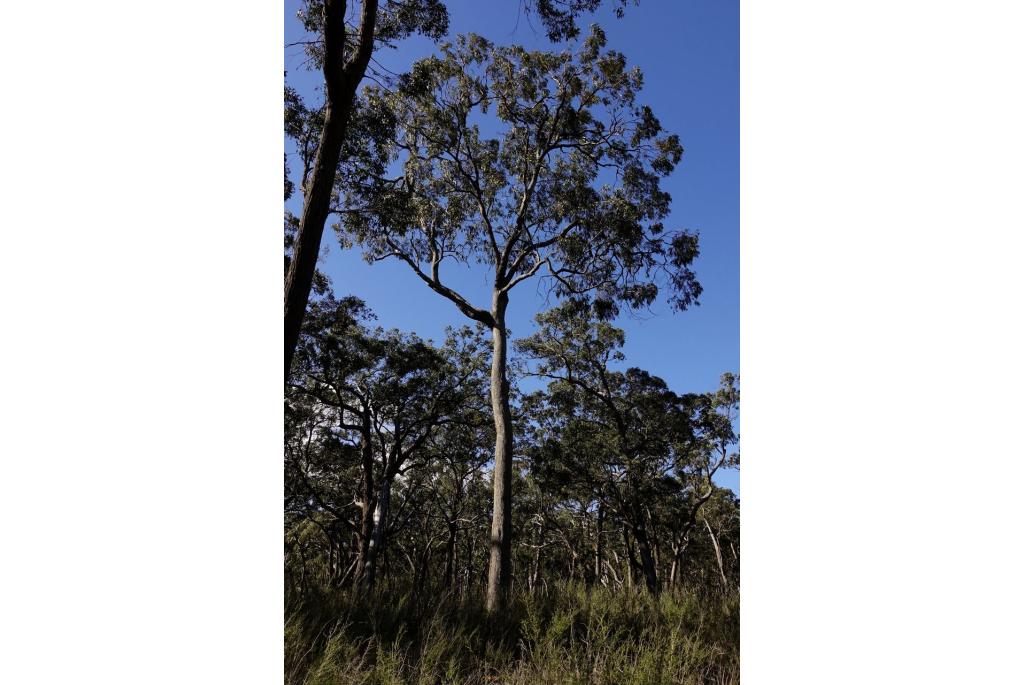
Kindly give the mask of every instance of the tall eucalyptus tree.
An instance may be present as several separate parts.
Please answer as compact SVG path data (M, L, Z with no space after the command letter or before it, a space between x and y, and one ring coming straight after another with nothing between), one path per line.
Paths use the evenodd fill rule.
M353 150L365 149L366 145L358 130L353 135L352 118L358 107L357 91L370 69L374 51L381 46L391 46L410 35L419 34L436 41L447 33L449 20L447 6L440 0L303 0L299 15L309 39L303 41L312 66L323 74L324 100L322 108L312 108L315 115L309 125L298 131L289 119L289 111L297 105L304 107L294 90L286 89L286 133L297 140L303 167L299 187L303 195L302 215L293 221L294 238L291 258L286 266L284 309L285 344L284 375L286 381L290 377L292 361L315 276L323 232L329 216L338 210L334 200L339 167ZM574 37L580 32L576 20L581 13L594 11L603 0L521 0L521 7L528 13L536 13L551 41L558 41ZM285 199L293 193L296 185L288 178L287 157L285 163ZM621 16L628 0L611 0L617 15Z
M530 52L520 47L499 47L476 35L463 36L436 56L417 62L396 93L370 91L367 95L392 111L395 124L394 160L402 169L398 179L369 175L350 189L347 206L361 208L343 223L344 238L361 245L368 260L400 259L433 291L452 302L462 314L492 330L491 397L495 434L492 534L486 608L497 610L511 583L511 497L513 434L509 396L507 311L512 290L532 277L542 279L554 296L591 299L600 315L611 316L622 303L632 308L648 305L657 297L659 281L671 287L670 303L681 310L695 303L702 289L690 267L698 252L696 235L664 229L671 198L659 185L683 155L677 136L665 133L651 109L636 102L643 78L618 52L607 50L604 33L595 25L577 53ZM480 306L445 282L441 269L446 262L482 265L491 272L489 303Z

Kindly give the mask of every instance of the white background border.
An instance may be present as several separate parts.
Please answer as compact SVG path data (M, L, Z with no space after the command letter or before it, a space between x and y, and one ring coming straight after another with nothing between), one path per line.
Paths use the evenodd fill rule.
M1024 683L1020 661L1021 565L1021 424L1024 165L1024 92L1022 85L1024 6L1014 2L745 1L742 8L741 205L742 543L742 677L746 683Z

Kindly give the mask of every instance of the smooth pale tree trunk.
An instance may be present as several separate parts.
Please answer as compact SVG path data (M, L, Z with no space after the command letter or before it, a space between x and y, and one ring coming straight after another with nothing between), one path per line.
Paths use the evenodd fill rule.
M674 587L676 585L678 569L682 551L681 547L673 544L672 550L673 554L669 575L669 585Z
M324 45L325 49L324 70L327 98L324 121L314 162L307 186L304 190L304 203L290 264L285 280L284 317L285 338L284 379L288 381L294 351L297 344L313 281L325 225L330 212L331 198L343 144L347 136L357 88L364 75L372 52L378 0L363 0L358 40L360 46L349 61L345 63L345 19L347 4L346 0L324 0Z
M720 575L721 582L724 589L728 590L728 581L724 571L724 566L720 547L717 539L707 519L704 519L704 523L712 542Z
M596 533L595 538L595 561L594 584L600 583L602 573L603 551L603 519L604 515L603 506L599 504L597 508Z
M684 559L684 555L689 543L689 533L687 530L683 536L674 541L671 546L672 556L672 563L670 575L670 584L674 586L677 585L681 575L682 566Z
M618 587L622 585L622 582L618 575L616 568L617 564L613 565L607 558L604 563L607 574L611 579L615 586ZM613 550L613 556L617 556L617 555Z
M539 576L541 553L545 538L546 528L546 522L542 521L537 527L537 541L533 561L533 566L528 585L529 591L532 593L537 583Z
M345 572L337 582L337 587L343 587L345 583L351 575L356 566L358 559L353 559Z
M354 582L357 586L365 581L370 553L370 549L374 527L374 513L376 509L376 498L374 494L368 498L364 495L361 510L361 518L358 539L358 548L354 578Z
M605 560L605 567L617 587L621 587L623 584L623 579L619 576L617 568L620 566L620 561L617 552L612 548L612 556L614 560L614 565L610 560Z
M485 609L491 615L504 606L511 586L511 554L512 544L511 498L513 437L507 373L507 332L505 324L505 312L508 301L507 294L499 293L494 296L493 317L495 324L492 330L493 343L491 377L491 400L496 436L493 477L493 504L488 578Z

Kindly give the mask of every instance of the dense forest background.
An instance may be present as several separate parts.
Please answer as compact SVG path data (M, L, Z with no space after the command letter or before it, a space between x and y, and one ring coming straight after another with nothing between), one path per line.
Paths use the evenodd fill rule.
M722 368L718 387L672 387L639 359L626 358L623 318L646 312L658 301L681 313L701 303L700 235L668 224L673 199L661 184L682 160L682 144L644 101L644 77L596 26L583 21L603 4L596 0L534 0L520 10L543 27L550 48L532 51L474 34L448 35L450 8L435 0L348 3L305 1L298 15L306 32L303 68L323 78L319 92L285 83L285 199L302 210L285 212L285 669L287 682L738 682L739 502L734 490L719 484L721 473L738 468L739 377ZM316 267L331 226L336 248L358 251L370 263L398 263L451 309L443 341L380 325L354 284L330 279ZM416 36L435 42L432 49L401 72L383 68L373 54ZM512 300L538 306L530 334L516 338L506 314ZM487 305L448 277L454 269L472 270L487 282ZM631 2L606 2L618 21L628 21Z

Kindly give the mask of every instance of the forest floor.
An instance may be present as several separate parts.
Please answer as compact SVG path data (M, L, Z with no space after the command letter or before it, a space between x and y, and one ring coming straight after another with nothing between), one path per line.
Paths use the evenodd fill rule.
M620 590L561 583L517 595L505 612L490 621L482 611L481 596L454 597L438 592L416 594L383 588L374 593L320 593L286 601L285 644L285 682L289 685L507 684L636 684L733 685L739 682L739 593L703 598L672 589L654 598L641 591Z

